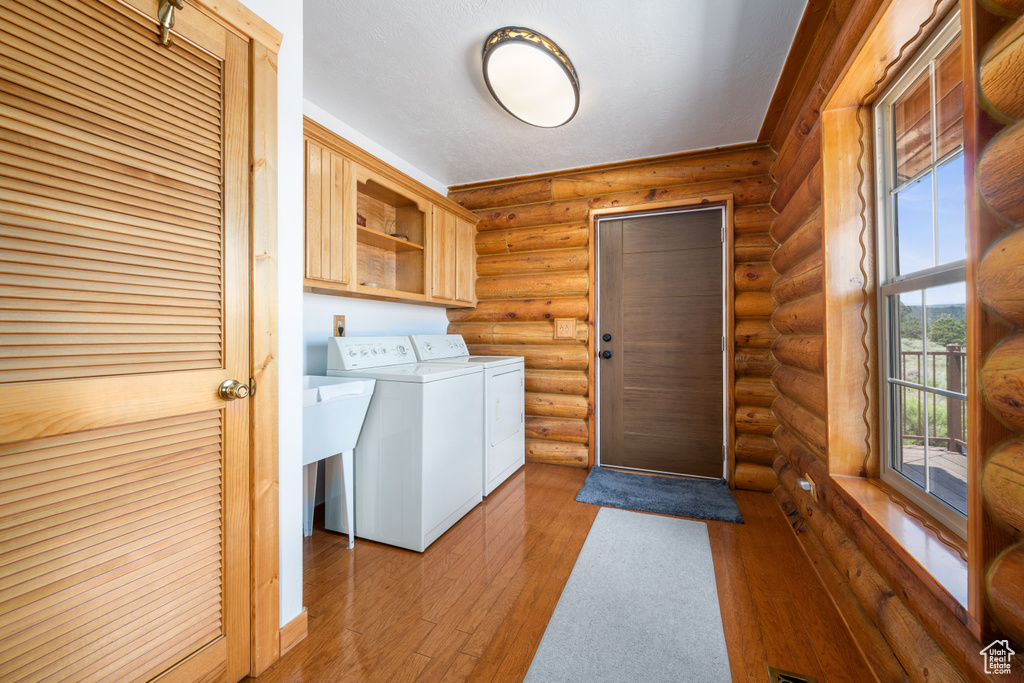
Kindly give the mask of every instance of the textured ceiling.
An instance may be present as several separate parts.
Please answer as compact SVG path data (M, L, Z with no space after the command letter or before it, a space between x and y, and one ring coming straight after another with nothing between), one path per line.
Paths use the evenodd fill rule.
M446 185L465 183L753 141L757 136L805 6L805 0L377 0L311 0L304 3L304 97ZM512 118L490 98L481 74L481 44L492 31L506 25L526 26L547 35L565 51L576 66L582 100L576 118L555 130L535 128Z

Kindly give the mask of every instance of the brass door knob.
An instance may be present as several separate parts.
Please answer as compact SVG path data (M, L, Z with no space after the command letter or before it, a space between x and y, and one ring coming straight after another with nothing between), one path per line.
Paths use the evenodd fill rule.
M226 380L219 386L218 393L221 398L226 401L245 398L249 396L250 390L248 385L232 379Z

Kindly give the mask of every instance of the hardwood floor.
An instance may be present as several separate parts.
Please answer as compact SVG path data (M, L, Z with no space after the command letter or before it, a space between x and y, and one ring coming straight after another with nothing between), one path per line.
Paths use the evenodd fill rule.
M318 523L304 545L305 600L309 617L309 635L259 679L257 683L369 681L519 681L523 678L599 507L574 502L586 475L582 470L529 463L422 554L357 539L355 550L346 550L346 537L329 533ZM733 681L767 681L767 665L817 677L820 682L874 680L771 494L735 492L747 524L708 522Z

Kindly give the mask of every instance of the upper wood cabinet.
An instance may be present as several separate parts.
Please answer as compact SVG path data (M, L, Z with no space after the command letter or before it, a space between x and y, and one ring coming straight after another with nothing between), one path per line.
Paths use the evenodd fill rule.
M352 191L352 162L313 141L307 140L305 145L306 203L306 237L305 272L306 284L321 286L327 283L348 285L352 274L355 248L351 227L355 220L355 197Z
M431 295L435 300L452 301L469 306L475 306L476 252L475 245L476 227L475 222L468 221L457 215L440 207L435 207L431 235L432 250L431 263Z
M477 216L315 123L305 119L306 154L305 290L322 293L437 304L451 307L475 306L476 255L475 242Z

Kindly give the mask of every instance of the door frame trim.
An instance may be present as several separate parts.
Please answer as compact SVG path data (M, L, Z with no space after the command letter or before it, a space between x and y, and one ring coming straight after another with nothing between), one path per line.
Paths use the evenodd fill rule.
M684 210L721 204L725 210L725 238L723 242L723 307L725 346L723 353L723 374L725 413L723 441L725 448L725 475L731 490L735 488L735 324L734 203L734 196L730 194L718 194L667 201L641 203L628 206L591 209L589 213L589 258L588 275L590 284L588 298L589 318L588 353L589 357L588 376L588 410L589 414L588 437L588 468L595 465L598 456L597 427L599 412L597 384L597 305L598 287L596 262L597 250L597 224L599 220L616 217L625 218L651 212L670 212L674 209Z

